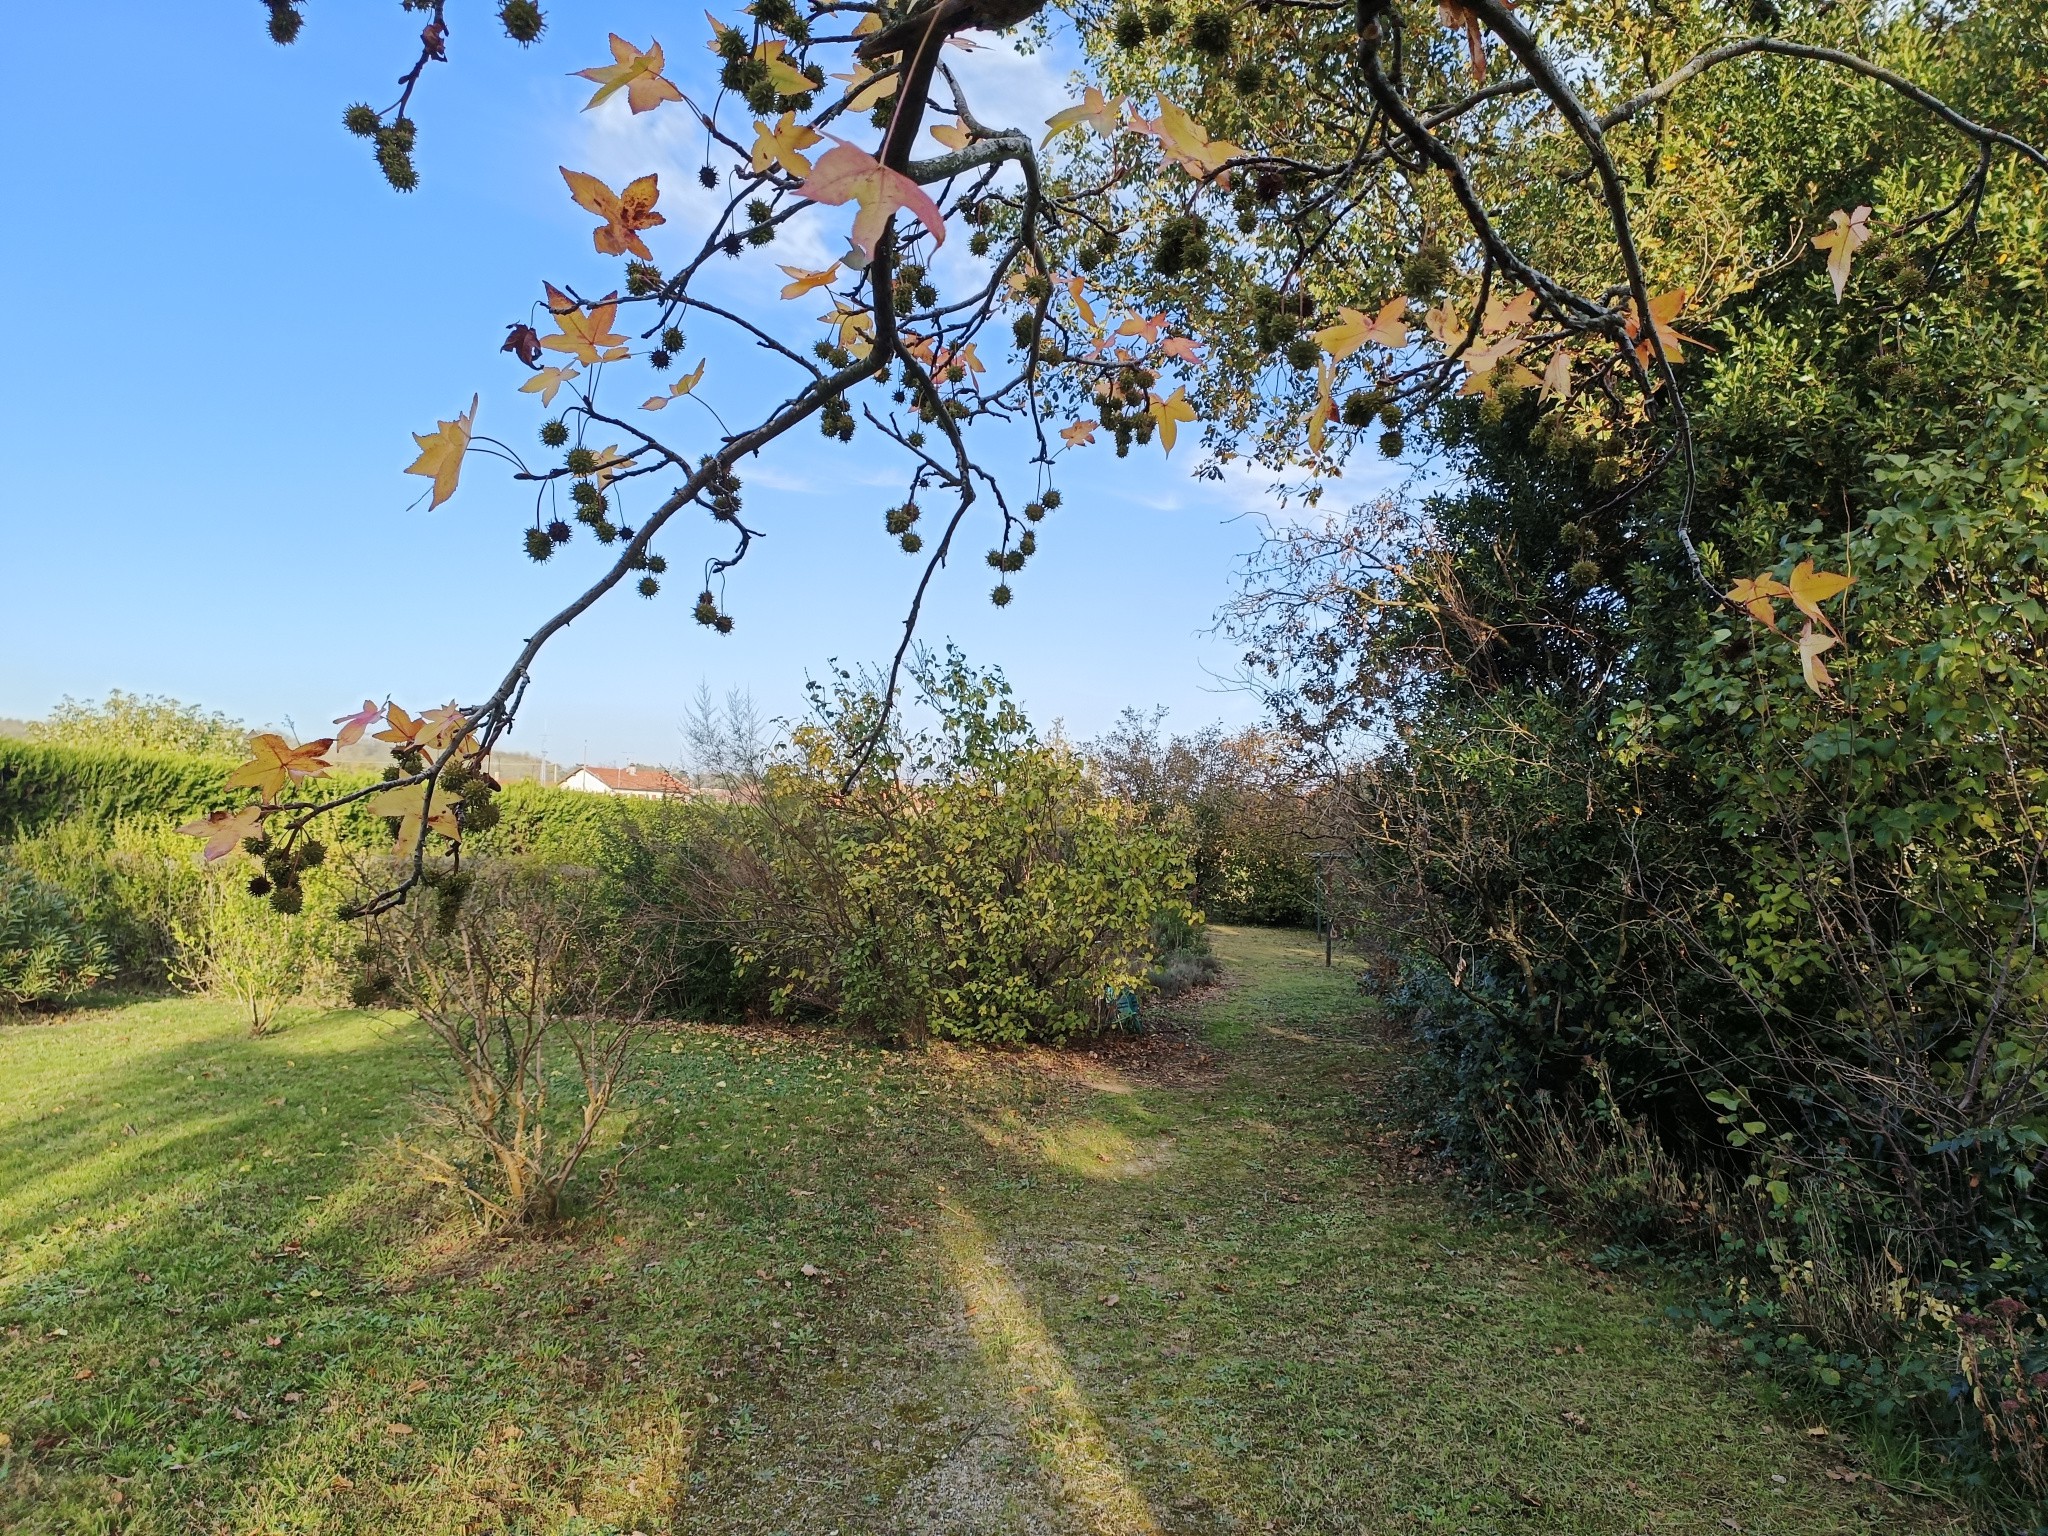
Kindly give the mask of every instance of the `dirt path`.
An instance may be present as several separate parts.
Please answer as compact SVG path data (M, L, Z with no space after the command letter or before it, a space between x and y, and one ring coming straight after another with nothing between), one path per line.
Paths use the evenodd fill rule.
M941 1055L932 1123L894 1142L893 1246L816 1316L825 1342L807 1367L742 1341L713 1411L724 1416L697 1443L678 1528L695 1532L1115 1533L1492 1531L1809 1533L1948 1528L1940 1512L1907 1505L1857 1472L1822 1424L1787 1424L1759 1408L1751 1385L1658 1320L1661 1300L1633 1283L1598 1273L1554 1233L1478 1223L1381 1129L1393 1058L1360 1013L1353 978L1302 934L1220 930L1230 984L1191 1012L1197 1039L1176 1047L1086 1057Z

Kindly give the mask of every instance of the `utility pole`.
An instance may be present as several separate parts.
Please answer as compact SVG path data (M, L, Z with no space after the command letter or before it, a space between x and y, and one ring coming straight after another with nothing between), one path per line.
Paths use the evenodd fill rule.
M1342 857L1341 852L1323 851L1311 855L1319 867L1319 877L1317 890L1318 924L1325 942L1325 968L1333 967L1335 913L1334 906L1334 861Z

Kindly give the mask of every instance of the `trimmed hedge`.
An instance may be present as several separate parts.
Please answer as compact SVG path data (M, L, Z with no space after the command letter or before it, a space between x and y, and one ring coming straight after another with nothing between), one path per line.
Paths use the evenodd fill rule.
M108 831L121 821L187 821L227 802L221 784L236 764L228 759L170 753L74 748L0 738L0 839L10 840L40 832L64 821L81 820Z

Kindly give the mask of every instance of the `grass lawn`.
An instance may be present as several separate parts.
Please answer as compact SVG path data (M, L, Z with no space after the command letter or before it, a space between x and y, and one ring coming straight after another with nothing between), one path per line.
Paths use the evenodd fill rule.
M1700 1345L1657 1322L1657 1295L1585 1265L1554 1232L1477 1222L1379 1130L1391 1054L1360 1009L1351 974L1301 934L1218 930L1229 985L1190 1010L1198 1039L1083 1053L886 1052L817 1036L686 1028L649 1037L616 1197L539 1239L479 1240L392 1152L435 1065L416 1030L392 1015L299 1014L275 1037L251 1041L225 1009L191 999L143 1002L0 1030L0 1525L8 1532L697 1532L768 1533L1651 1532L1831 1532L1947 1529L1954 1517L1857 1477L1825 1426L1782 1419Z

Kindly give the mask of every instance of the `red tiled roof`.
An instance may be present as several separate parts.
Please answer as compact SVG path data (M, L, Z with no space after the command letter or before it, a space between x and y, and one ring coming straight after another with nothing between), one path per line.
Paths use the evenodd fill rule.
M662 769L633 766L622 768L584 764L574 772L590 774L615 792L678 795L687 795L691 790L686 783Z

